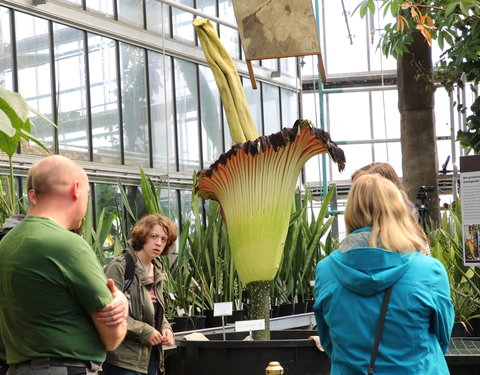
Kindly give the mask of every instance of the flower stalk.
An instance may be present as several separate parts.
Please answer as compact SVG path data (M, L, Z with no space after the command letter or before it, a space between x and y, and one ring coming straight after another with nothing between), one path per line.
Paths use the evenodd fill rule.
M269 324L270 295L272 282L279 268L288 229L294 194L299 174L304 164L312 157L321 153L328 153L338 164L340 171L344 168L345 158L342 150L332 142L328 133L314 127L309 120L298 120L292 128L285 128L281 131L272 135L259 137L235 66L219 39L215 29L208 20L198 18L193 22L207 59L216 80L225 109L234 146L207 169L199 171L194 182L194 190L201 198L214 200L220 203L222 216L226 223L233 261L240 279L247 289L250 305L250 319L264 319L266 330L254 333L254 339L266 340L270 337Z

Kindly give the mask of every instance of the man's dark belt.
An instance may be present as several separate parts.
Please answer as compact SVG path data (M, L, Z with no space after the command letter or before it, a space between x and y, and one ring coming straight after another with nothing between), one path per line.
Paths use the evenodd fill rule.
M101 367L101 365L97 363L92 361L80 360L65 358L60 358L46 357L44 358L36 358L29 361L23 362L16 365L17 366L22 366L29 365L33 368L42 369L40 368L57 367L74 367L85 368L93 370L99 370Z

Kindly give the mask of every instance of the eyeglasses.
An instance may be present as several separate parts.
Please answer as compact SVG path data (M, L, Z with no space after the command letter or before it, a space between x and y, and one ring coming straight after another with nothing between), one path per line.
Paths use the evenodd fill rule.
M151 236L150 234L150 239L156 242L160 240L161 242L166 243L168 241L168 237L164 236L156 235L157 234L152 234Z

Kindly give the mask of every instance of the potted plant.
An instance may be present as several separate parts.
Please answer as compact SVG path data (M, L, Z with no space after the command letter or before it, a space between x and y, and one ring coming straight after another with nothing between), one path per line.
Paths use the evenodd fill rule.
M255 125L251 118L246 98L233 62L224 49L213 26L206 19L196 19L194 23L208 62L214 73L226 112L231 135L235 145L207 169L199 171L194 182L195 192L202 198L217 201L221 207L221 213L226 225L234 264L242 284L246 285L250 319L262 319L265 323L265 330L252 332L254 341L244 342L245 334L228 335L227 340L193 341L177 340L177 345L182 359L181 374L195 373L200 374L227 373L234 374L255 373L263 371L268 360L278 360L279 354L290 357L284 368L292 373L309 368L310 374L321 374L322 354L304 332L295 335L290 331L273 332L274 340L270 340L269 319L271 292L275 276L279 268L287 234L297 180L304 163L311 157L320 153L328 153L338 164L340 169L344 168L345 159L343 153L323 130L315 128L310 121L298 120L292 127L266 137L258 137ZM249 352L255 360L244 361Z
M471 323L472 319L478 318L480 310L480 301L478 297L480 295L480 291L477 286L480 281L480 274L475 267L469 267L464 265L461 215L461 206L455 202L449 210L444 212L442 216L442 220L439 227L430 231L428 235L432 252L432 256L441 261L448 273L452 300L455 312L455 325L451 336L462 335L470 335L474 332Z

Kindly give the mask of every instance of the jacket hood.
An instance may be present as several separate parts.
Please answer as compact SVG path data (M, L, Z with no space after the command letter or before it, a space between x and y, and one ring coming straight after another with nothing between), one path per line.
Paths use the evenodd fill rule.
M336 251L330 254L330 264L335 275L338 280L345 288L354 293L359 295L366 296L377 294L392 285L401 278L411 265L413 260L418 253L414 252L402 253L394 252L379 248L363 247L359 247L350 250L346 252Z

